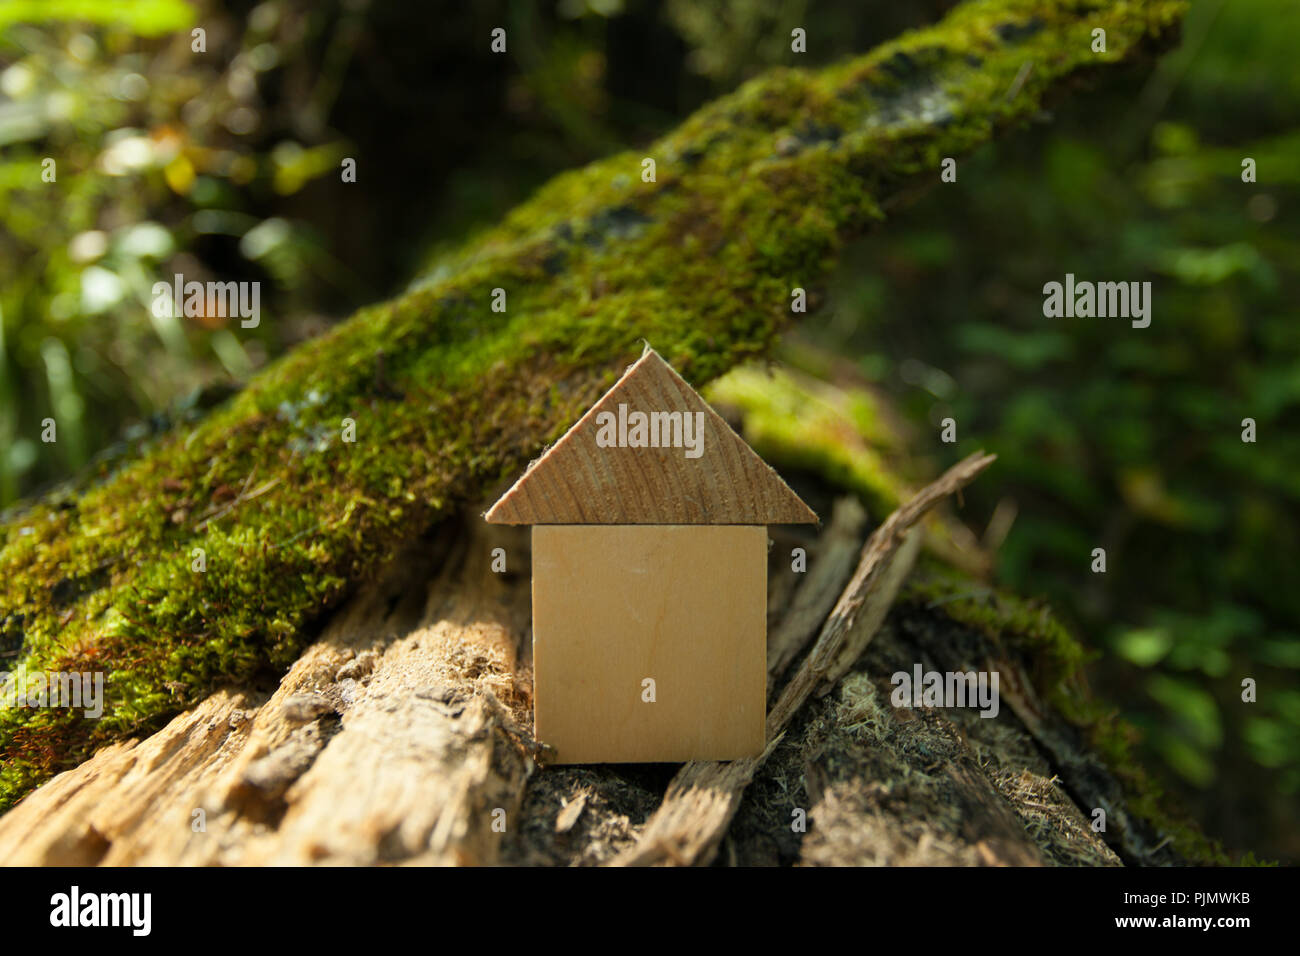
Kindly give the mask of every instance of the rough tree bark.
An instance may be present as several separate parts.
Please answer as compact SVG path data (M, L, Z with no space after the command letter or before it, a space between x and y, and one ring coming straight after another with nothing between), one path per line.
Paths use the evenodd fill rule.
M527 863L722 862L1139 863L1221 860L1218 850L1166 814L1113 728L1079 687L1078 649L1040 609L979 591L927 557L869 646L835 656L834 678L797 709L719 831L687 854L646 828L675 767L540 767L530 727L527 538L478 520L490 492L596 399L647 338L697 385L771 346L796 285L814 290L842 241L872 224L953 156L1030 117L1083 75L1167 44L1184 9L1181 0L1133 3L990 0L961 5L943 22L825 72L775 71L705 109L644 153L658 158L658 183L639 183L640 154L619 156L555 181L504 223L437 268L404 298L369 310L286 358L197 426L176 429L90 482L6 516L0 528L0 652L37 670L108 670L113 692L105 719L91 726L62 712L0 711L0 808L0 862L201 863ZM808 407L826 397L784 379L749 392L741 423L780 422L781 435L759 450L840 505L820 535L800 539L816 572L800 580L774 558L769 619L776 682L799 658L799 635L817 630L842 593L866 535L860 505L878 525L894 491L850 421L821 430L789 410L792 395ZM1013 705L988 721L961 711L906 711L887 706L887 675L923 660L942 670L1001 668ZM927 526L930 555L973 566L968 532L948 521ZM485 555L500 542L512 555L508 576L489 574ZM488 311L494 288L509 292L508 315ZM1105 836L1087 827L1095 806L1112 819ZM1091 53L1091 30L1108 30L1108 53ZM342 418L356 422L357 443L336 440ZM194 549L203 550L207 571L191 573Z

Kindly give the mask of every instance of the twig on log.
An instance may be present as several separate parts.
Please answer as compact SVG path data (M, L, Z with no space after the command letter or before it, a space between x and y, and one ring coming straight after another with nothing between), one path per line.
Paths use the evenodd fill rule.
M855 497L847 496L836 501L816 560L808 571L790 603L789 609L768 640L768 678L769 692L775 689L775 683L824 621L852 573L856 556L860 551L867 514Z
M669 784L664 801L648 822L636 846L615 861L616 865L701 864L709 863L740 802L743 792L774 748L792 717L819 685L837 680L867 645L884 617L882 602L886 610L903 576L892 569L896 558L909 562L915 551L903 547L908 533L929 510L981 474L996 457L981 452L964 459L894 512L866 541L855 573L822 628L816 643L767 716L767 746L760 756L726 763L698 761L686 763ZM847 648L857 648L852 659L847 659Z

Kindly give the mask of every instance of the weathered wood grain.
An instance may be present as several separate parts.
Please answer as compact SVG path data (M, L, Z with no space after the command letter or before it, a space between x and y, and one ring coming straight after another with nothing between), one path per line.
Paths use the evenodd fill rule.
M817 560L810 565L802 577L779 624L769 636L767 655L768 677L770 686L779 678L805 645L808 635L816 631L828 615L852 573L859 556L867 515L855 497L844 497L835 502L830 521L821 539Z
M659 355L649 348L625 374L556 444L544 453L486 514L487 522L510 524L718 524L758 525L817 522L817 517L786 484ZM622 405L626 414L690 416L701 423L699 457L687 457L686 448L660 441L661 447L611 447L599 445L601 415L610 414L618 421Z
M252 689L218 692L147 739L113 745L39 789L0 819L0 863L34 865L493 863L503 836L492 828L495 809L513 817L531 762L518 744L516 723L528 721L527 683L517 681L519 640L526 631L528 592L488 572L488 548L459 528L444 527L435 555L427 543L401 556L386 579L349 604L271 693ZM508 532L516 556L527 559L526 541Z

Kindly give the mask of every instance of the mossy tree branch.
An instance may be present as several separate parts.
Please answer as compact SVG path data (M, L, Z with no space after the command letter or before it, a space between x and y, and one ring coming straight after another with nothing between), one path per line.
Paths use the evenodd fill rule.
M793 287L816 288L845 240L884 218L884 211L919 183L935 179L941 158L961 155L1034 114L1069 84L1102 65L1125 61L1170 39L1185 0L1066 2L1062 0L971 0L933 28L912 32L862 57L824 71L774 70L705 108L642 153L620 154L559 178L397 300L365 309L328 335L304 345L259 376L232 402L196 426L171 432L139 459L81 494L38 502L0 526L0 647L17 647L28 671L106 671L111 699L99 722L52 708L0 710L0 809L104 742L153 726L223 682L286 666L304 644L304 627L378 567L399 540L511 473L580 414L637 353L645 337L696 386L769 347L786 319ZM641 157L656 159L657 182L641 182ZM509 297L504 315L489 310L497 287ZM339 440L345 417L356 421L356 443ZM1107 33L1107 53L1092 53L1092 30ZM195 548L204 551L206 572L191 571Z

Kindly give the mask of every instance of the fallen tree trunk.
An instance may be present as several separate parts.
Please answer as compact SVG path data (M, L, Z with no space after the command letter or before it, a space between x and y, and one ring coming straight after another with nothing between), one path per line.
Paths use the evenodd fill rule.
M545 767L531 734L528 533L484 524L473 507L398 553L385 574L349 601L279 683L247 682L218 691L150 737L111 745L37 790L0 820L0 864L511 864L703 863L760 864L1079 864L1222 862L1184 823L1151 813L1153 792L1088 748L1102 720L1083 725L1050 703L1075 674L1044 671L1044 663L1079 649L1041 643L1052 630L1044 609L1030 615L1043 634L1025 632L1023 608L1000 609L997 627L986 632L962 605L961 590L923 566L861 655L850 659L827 643L818 659L795 650L807 690L834 679L826 694L796 694L777 721L784 731L703 840L692 842L661 838L678 799L668 766ZM777 529L770 567L770 637L821 630L833 603L850 608L872 574L813 574L837 563L846 537L861 551L867 535L858 507L843 497L822 532ZM1008 680L1015 703L989 719L972 710L890 707L890 675L917 662L950 671L995 666ZM740 424L819 400L780 374L766 394L772 406L739 410ZM845 490L787 463L783 469L817 502ZM795 574L786 558L794 544L807 548L809 573ZM488 557L497 546L507 551L509 574L491 574ZM845 594L841 601L791 597L809 589ZM1114 821L1105 833L1090 826L1097 805ZM943 541L943 530L929 526L928 538Z
M144 741L113 745L40 789L0 820L0 864L267 864L707 862L742 804L743 784L718 792L727 809L695 843L676 840L671 821L698 823L695 813L675 813L684 783L674 783L658 811L664 769L657 767L546 767L536 764L529 705L527 536L482 526L470 516L400 557L383 580L352 600L274 690L249 687L216 693ZM1059 862L1118 862L1053 778L1013 716L966 744L949 717L933 711L910 721L880 703L882 676L859 669L771 748L774 766L754 784L765 792L726 849L729 860L776 863L785 857L823 863L1042 863L1054 852ZM905 761L867 779L843 775L842 761L868 759ZM703 766L720 778L755 778L760 761ZM515 572L506 580L488 570L487 554L496 546L507 546ZM896 720L905 744L891 748L866 739ZM985 772L991 755L1017 769L1010 782ZM922 788L922 780L934 788L923 803L893 787ZM776 722L783 729L799 708L790 700ZM790 823L798 810L808 822L807 837ZM683 773L700 793L701 777L690 764ZM1026 816L1041 822L1037 835L1018 822ZM809 557L818 562L826 544L819 540ZM790 788L774 800L773 786Z

